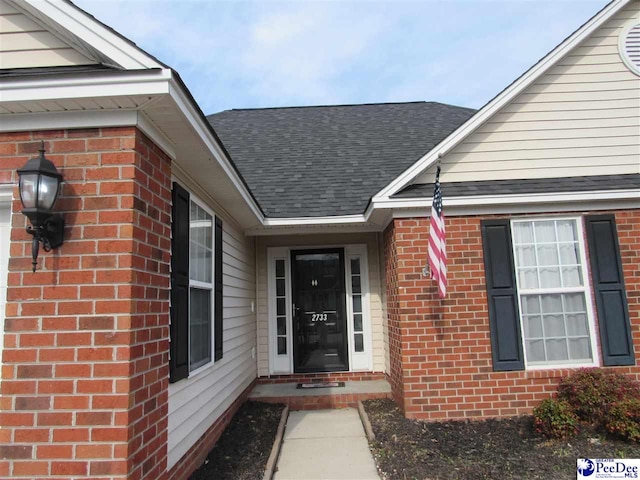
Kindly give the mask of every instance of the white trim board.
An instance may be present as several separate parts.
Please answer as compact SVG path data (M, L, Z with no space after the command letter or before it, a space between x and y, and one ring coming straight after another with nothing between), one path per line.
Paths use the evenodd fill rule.
M521 93L543 75L570 51L608 20L633 0L614 0L606 6L542 59L490 101L468 120L390 183L373 197L372 202L385 201L408 185L415 178L422 173L464 140L492 116Z

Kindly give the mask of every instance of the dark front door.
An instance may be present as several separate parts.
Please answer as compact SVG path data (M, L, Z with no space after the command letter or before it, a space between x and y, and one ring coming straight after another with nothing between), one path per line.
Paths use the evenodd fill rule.
M323 372L348 370L347 344L344 267L344 252L341 248L329 250L292 251L292 279L294 310L293 315L294 353L294 372Z

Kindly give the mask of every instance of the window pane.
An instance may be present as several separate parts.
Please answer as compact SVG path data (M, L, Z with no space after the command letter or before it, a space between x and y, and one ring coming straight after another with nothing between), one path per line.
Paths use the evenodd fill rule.
M557 288L562 286L561 283L560 271L559 268L547 267L541 267L540 270L540 288Z
M212 217L203 209L191 201L190 245L190 279L208 283L212 282L212 231L213 226Z
M554 266L559 264L558 259L556 244L551 245L543 245L537 247L538 261L538 265L554 265Z
M533 234L533 225L529 222L518 222L513 224L514 238L516 244L529 243L533 243L534 239Z
M567 344L565 339L550 339L546 341L547 361L561 361L569 359L568 354L567 348Z
M586 314L570 314L566 316L567 326L567 335L572 336L584 336L588 335L588 331L587 320Z
M537 269L523 269L519 270L519 283L521 288L528 289L533 289L538 288L538 274Z
M530 362L540 362L545 361L544 343L543 340L532 340L526 342L526 350L527 360Z
M360 274L360 259L358 258L352 258L351 261L351 272L353 275Z
M563 267L561 268L563 284L566 287L578 287L583 285L582 281L581 270L579 267Z
M355 351L358 352L364 352L363 334L359 333L354 335L354 343Z
M279 297L284 297L285 295L285 279L277 279L276 282L276 295Z
M557 223L558 240L562 242L569 241L575 241L577 238L575 221L571 220L558 220Z
M578 265L578 253L576 244L571 243L569 244L559 244L560 256L560 263L563 265Z
M535 235L536 243L549 242L556 242L555 226L554 221L539 221L535 223Z
M562 315L548 315L543 317L544 331L545 337L565 337L565 333L564 320Z
M282 317L277 317L277 335L286 335L286 317L280 316Z
M277 308L276 309L276 314L279 315L286 315L286 299L284 298L277 298L276 303Z
M578 338L574 339L569 339L570 358L573 360L590 360L591 358L590 344L588 338Z
M192 287L190 290L190 369L192 370L207 363L211 360L211 291Z
M522 296L521 301L522 304L523 314L533 314L540 313L540 297L537 295L529 295L527 296Z
M287 355L286 337L278 337L277 340L277 351L278 355Z
M525 338L543 338L542 321L542 317L538 316L532 316L530 317L524 317L523 321L524 321Z
M354 317L354 331L359 332L363 330L362 315L363 314L355 314Z
M585 312L586 310L584 295L583 293L572 293L563 295L565 308L567 312Z
M535 250L533 246L518 246L516 249L517 257L517 261L519 266L535 266L536 264Z
M548 314L556 313L560 313L563 311L562 304L562 299L560 295L542 295L541 298L542 312Z

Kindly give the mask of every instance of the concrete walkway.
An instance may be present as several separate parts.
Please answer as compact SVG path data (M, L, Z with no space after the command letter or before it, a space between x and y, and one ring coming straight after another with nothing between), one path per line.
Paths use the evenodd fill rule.
M286 427L276 473L274 480L380 480L371 454L362 424L357 410L353 408L336 410L294 411L290 413Z

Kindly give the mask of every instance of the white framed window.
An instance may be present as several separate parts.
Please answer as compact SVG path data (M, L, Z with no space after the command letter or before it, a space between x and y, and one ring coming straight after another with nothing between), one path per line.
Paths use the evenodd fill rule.
M211 362L212 358L212 325L213 321L214 261L213 251L214 247L214 216L202 204L192 197L190 203L189 254L189 370L193 371Z
M594 318L589 284L582 223L579 218L543 218L537 219L515 219L511 221L516 280L525 359L528 368L542 368L574 366L590 366L597 363Z

